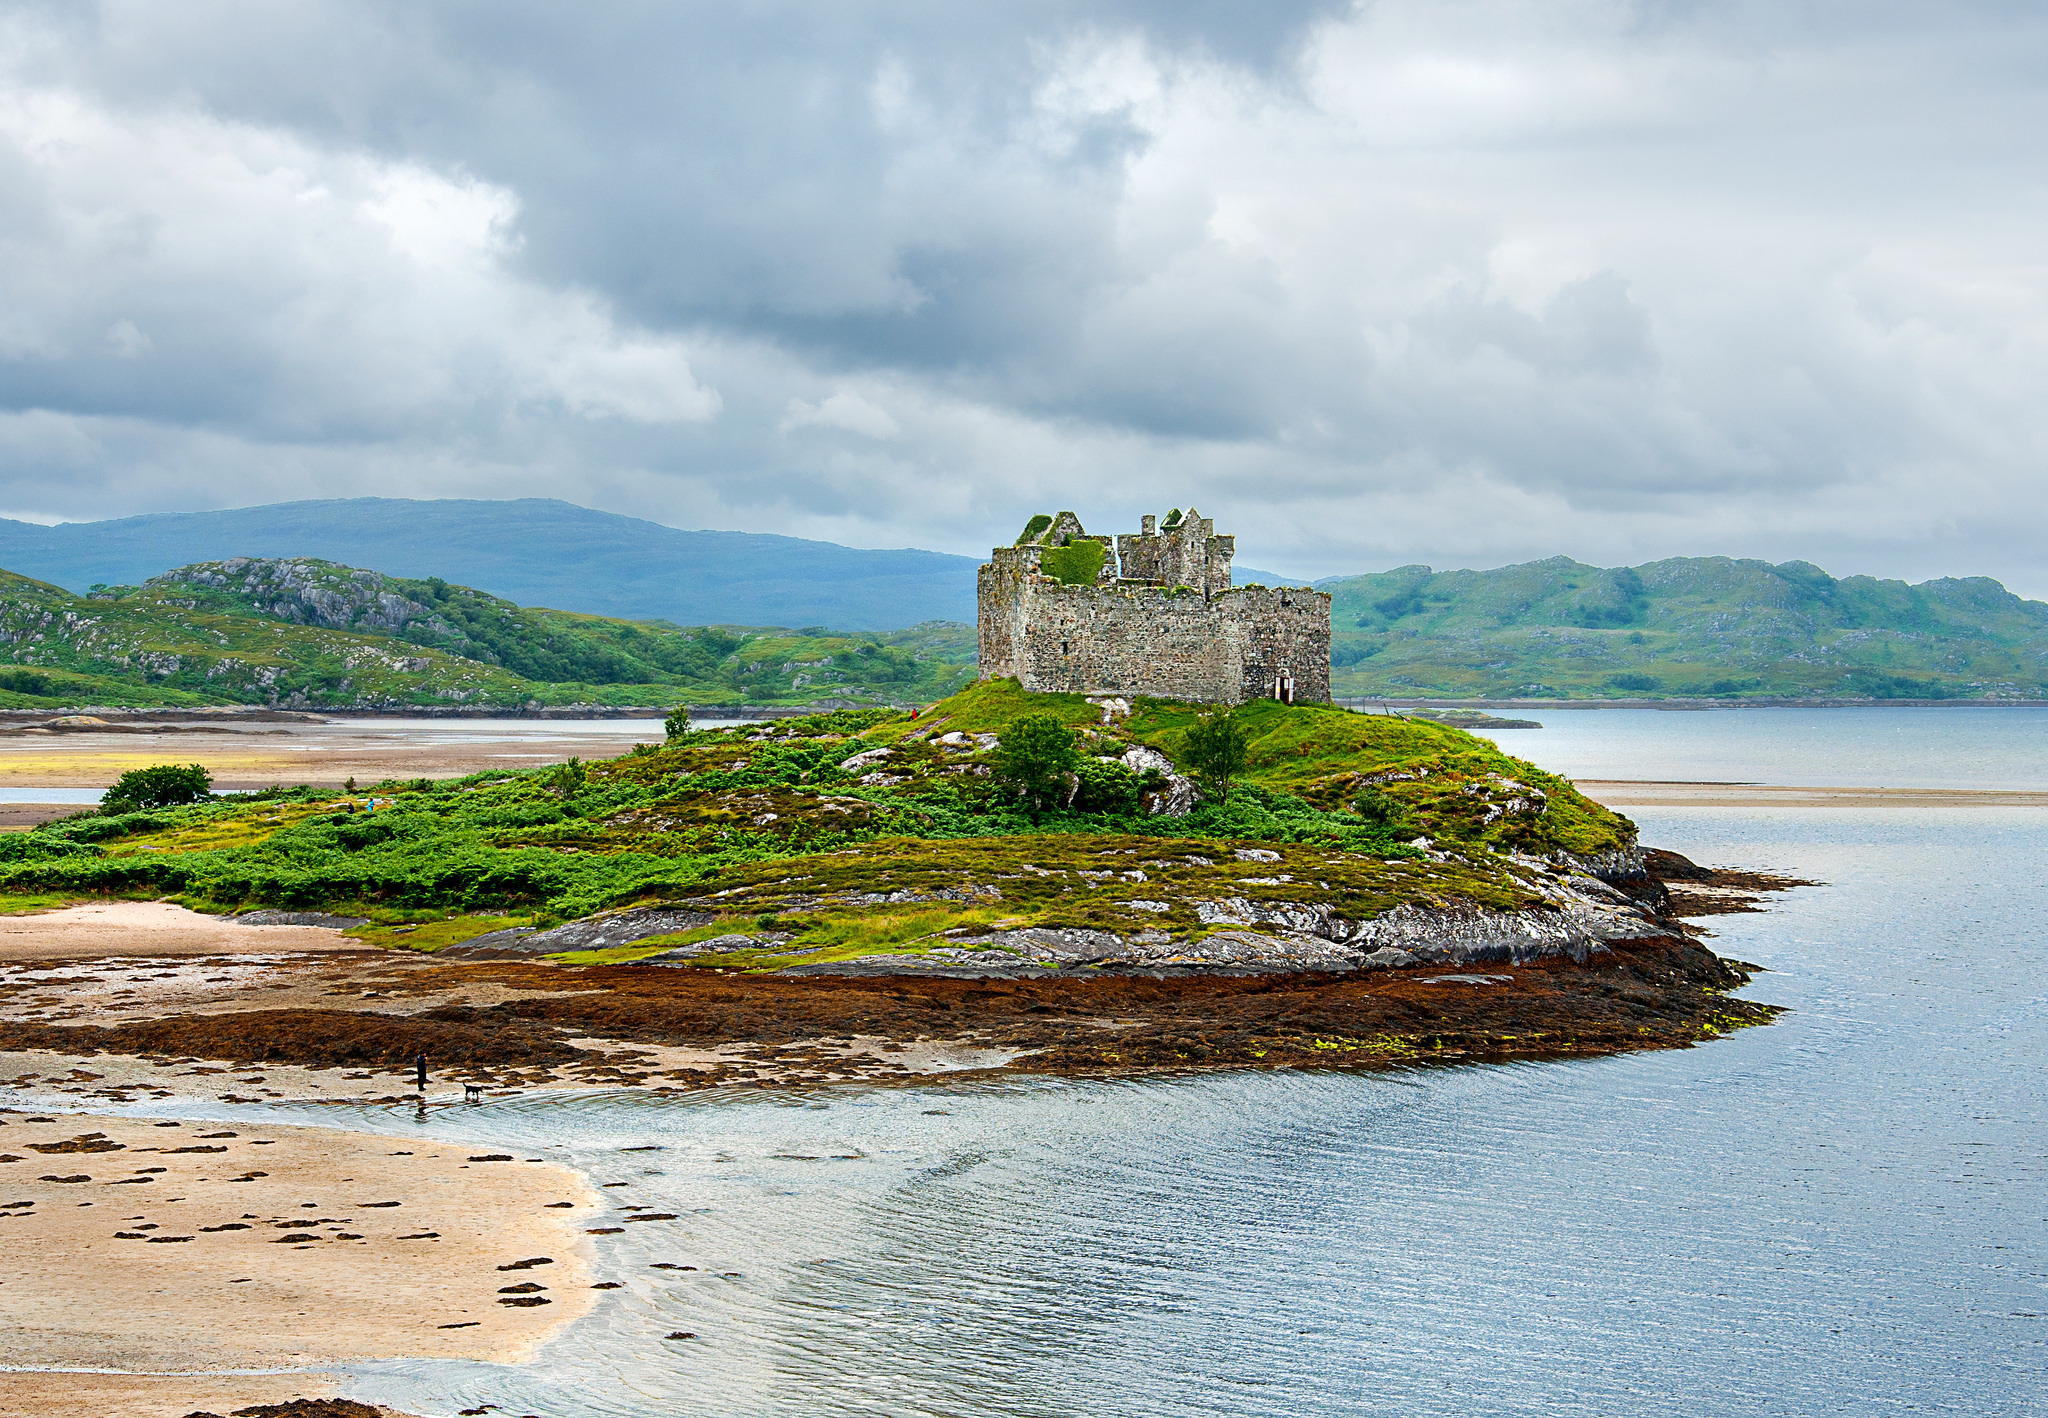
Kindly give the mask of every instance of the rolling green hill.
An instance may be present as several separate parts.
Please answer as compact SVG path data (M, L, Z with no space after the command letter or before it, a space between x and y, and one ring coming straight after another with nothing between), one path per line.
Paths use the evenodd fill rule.
M2048 697L2048 605L2021 599L1988 578L1933 580L1917 585L1857 576L1838 580L1808 563L1679 557L1631 568L1601 569L1560 557L1492 570L1437 572L1421 565L1316 583L1333 596L1333 692L1341 697L1941 699Z
M881 636L637 622L527 608L434 578L412 581L321 561L238 558L183 567L136 587L108 587L82 598L52 585L0 571L0 644L14 668L0 668L0 707L251 703L335 708L422 705L513 707L570 703L626 705L716 704L915 703L941 697L972 674L973 630L943 621Z

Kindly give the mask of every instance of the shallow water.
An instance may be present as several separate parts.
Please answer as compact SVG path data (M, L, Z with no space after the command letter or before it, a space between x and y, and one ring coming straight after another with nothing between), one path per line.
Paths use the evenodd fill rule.
M353 1393L431 1416L492 1402L517 1415L669 1415L2031 1414L2048 1410L2048 1113L2039 1078L2048 1050L2048 979L2043 970L2048 812L2023 809L1709 809L1638 811L1645 839L1714 862L1785 870L1829 883L1784 897L1769 914L1717 918L1717 950L1768 967L1748 994L1790 1007L1781 1022L1688 1051L1582 1062L1364 1075L1242 1074L1132 1083L1037 1082L683 1099L620 1093L437 1110L300 1108L297 1119L519 1147L585 1168L615 1201L679 1214L594 1240L601 1269L626 1283L525 1367L388 1363L359 1371ZM1684 742L1724 716L1669 714L1671 745L1724 777L1757 777L1762 756ZM1553 768L1547 730L1503 740ZM1878 718L1896 740L1934 732Z
M1917 708L1666 710L1513 710L1513 716L1542 723L1541 730L1482 730L1506 751L1571 778L1699 782L1730 781L1795 786L2048 789L2048 706L1945 706Z
M106 791L100 788L45 787L41 788L0 788L0 803L15 804L97 805Z

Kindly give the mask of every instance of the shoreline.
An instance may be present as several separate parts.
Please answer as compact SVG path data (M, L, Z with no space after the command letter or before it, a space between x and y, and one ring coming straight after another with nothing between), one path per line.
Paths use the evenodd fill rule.
M488 1094L568 1087L635 1087L653 1091L903 1082L988 1070L1096 1077L1193 1068L1378 1067L1434 1061L1579 1056L1685 1046L1773 1017L1769 1007L1728 997L1750 970L1716 956L1677 918L1752 909L1760 894L1800 884L1751 874L1713 872L1657 852L1658 875L1630 888L1646 906L1644 933L1561 954L1492 950L1367 969L1066 969L1015 977L877 968L826 975L623 964L573 966L537 958L462 958L348 947L312 953L195 953L182 960L125 956L34 960L19 944L0 965L0 1059L18 1087L33 1081L78 1099L170 1099L189 1089L229 1103L329 1098L388 1102L410 1094L413 1057L427 1054L437 1087L474 1084ZM214 936L269 928L209 922Z
M265 1121L263 1106L409 1101L413 1053L429 1053L433 1076L426 1106L443 1113L475 1082L486 1099L606 1090L678 1095L1038 1075L1109 1078L1286 1068L1376 1070L1425 1064L1555 1060L1694 1045L1777 1016L1774 1006L1729 997L1751 970L1713 955L1683 918L1757 909L1760 896L1799 882L1701 868L1668 853L1648 853L1651 877L1631 887L1668 933L1613 942L1587 955L1314 974L1096 974L1036 979L785 975L479 959L369 949L324 927L247 926L160 903L105 903L9 920L0 955L0 1238L0 1313L18 1369L0 1372L0 1416L178 1418L338 1393L348 1364L401 1355L518 1363L602 1299L591 1238L618 1221L675 1219L607 1200L590 1176L536 1157L417 1137Z

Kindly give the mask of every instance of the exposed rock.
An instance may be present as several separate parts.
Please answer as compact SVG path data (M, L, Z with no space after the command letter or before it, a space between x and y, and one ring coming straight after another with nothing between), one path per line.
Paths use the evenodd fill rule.
M713 923L716 917L704 911L663 907L639 907L567 923L549 930L537 931L527 928L514 928L477 937L440 951L443 956L506 952L521 954L542 954L612 948L628 945L647 937L689 930Z
M1198 795L1195 785L1191 779L1177 772L1172 761L1156 749L1141 745L1128 748L1119 760L1133 772L1142 775L1149 771L1157 771L1166 778L1164 790L1146 793L1143 806L1149 815L1179 817L1188 815L1195 807Z
M1582 964L1612 941L1683 937L1678 930L1599 882L1599 895L1553 879L1533 884L1547 899L1543 906L1507 913L1464 904L1425 906L1406 903L1370 920L1357 923L1336 915L1326 905L1229 899L1198 904L1197 913L1206 924L1225 927L1192 942L1177 942L1159 930L1120 932L1032 927L967 937L917 956L883 956L789 967L789 974L1020 976L1082 968L1178 972L1209 970L1236 972L1346 971L1567 957Z
M229 918L235 923L253 925L313 926L345 930L368 924L368 919L324 913L281 910L255 910Z
M793 937L785 933L766 933L758 935L728 933L645 957L634 963L639 965L666 966L686 965L705 955L747 950L771 949L787 945Z

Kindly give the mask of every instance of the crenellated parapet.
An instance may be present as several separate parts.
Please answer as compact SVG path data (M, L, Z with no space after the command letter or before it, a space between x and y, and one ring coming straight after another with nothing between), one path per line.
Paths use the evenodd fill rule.
M1013 676L1031 691L1151 695L1199 702L1236 703L1264 697L1321 702L1329 699L1330 596L1307 588L1231 587L1234 537L1215 535L1212 520L1176 511L1162 525L1147 515L1140 533L1111 539L1089 535L1072 512L1035 517L1013 545L995 548L979 575L980 663L985 676Z

